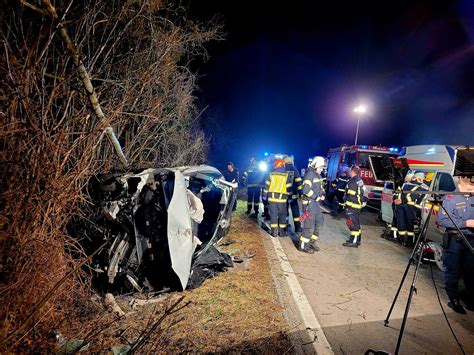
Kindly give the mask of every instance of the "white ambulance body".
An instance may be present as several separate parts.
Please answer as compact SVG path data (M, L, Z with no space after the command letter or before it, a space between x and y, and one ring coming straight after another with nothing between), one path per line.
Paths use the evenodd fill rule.
M441 145L421 145L417 146L410 146L402 149L399 158L406 158L411 173L423 172L425 175L425 179L424 183L428 186L430 191L456 191L457 187L457 181L452 175L454 167L454 160L457 146ZM393 212L392 205L394 189L394 183L386 180L382 194L381 212L383 221L390 225L393 220ZM435 206L428 227L427 238L438 243L442 243L442 237L443 231L439 227L437 220L439 210L439 206ZM431 209L431 205L433 200L433 196L425 195L423 202L422 221L426 220Z

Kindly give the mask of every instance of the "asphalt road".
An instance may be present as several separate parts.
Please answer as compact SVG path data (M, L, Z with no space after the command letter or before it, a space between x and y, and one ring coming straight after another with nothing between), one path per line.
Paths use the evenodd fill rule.
M382 226L377 222L375 213L363 212L361 217L363 236L362 245L358 249L342 247L342 243L347 239L348 232L343 215L325 214L325 224L319 243L320 251L314 254L305 254L297 251L294 244L296 237L279 239L302 288L335 354L364 354L368 348L390 352L394 352L413 274L414 266L410 271L393 313L388 327L384 327L384 321L409 259L410 250L399 245L381 238ZM450 331L441 310L433 284L429 265L422 265L416 284L417 292L414 296L400 349L401 354L425 353L456 354L461 352ZM441 300L453 328L466 353L470 354L474 353L474 313L469 311L467 315L459 315L451 311L448 307L443 285L443 273L433 264L434 278L440 294Z

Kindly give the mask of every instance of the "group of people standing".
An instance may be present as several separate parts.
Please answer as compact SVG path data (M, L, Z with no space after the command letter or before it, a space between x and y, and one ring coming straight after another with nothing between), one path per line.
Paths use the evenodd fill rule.
M424 195L419 193L428 190L428 186L424 182L426 175L422 172L418 172L414 174L409 172L405 177L405 181L403 185L397 188L393 197L393 222L389 227L392 233L392 238L396 240L397 238L403 245L411 247L415 242L415 236L418 230L421 219L422 206L422 202Z
M299 237L298 250L307 253L313 253L319 250L316 242L319 238L324 222L321 204L327 197L322 174L326 164L325 158L316 155L310 162L302 179L290 157L274 160L272 170L265 175L259 168L256 160L252 158L250 167L244 171L242 181L243 185L248 187L247 214L257 216L261 196L264 206L264 215L269 214L271 234L274 238L287 236L289 210L291 210L296 233ZM357 248L361 243L361 230L359 217L361 209L365 205L363 180L359 177L360 168L354 165L348 172L344 171L339 178L336 195L339 205L339 209L345 209L347 218L347 225L350 232L350 236L343 246ZM226 181L239 182L238 170L229 162L225 175ZM262 180L264 182L262 191Z

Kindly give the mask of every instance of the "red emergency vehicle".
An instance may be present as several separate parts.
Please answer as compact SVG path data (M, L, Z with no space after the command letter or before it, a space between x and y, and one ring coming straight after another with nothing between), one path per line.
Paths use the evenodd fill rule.
M391 148L379 146L355 145L350 146L342 145L341 147L330 149L328 153L327 179L329 182L334 181L343 169L350 169L351 166L358 165L361 169L360 176L364 182L366 196L371 200L380 200L383 188L383 183L376 182L370 166L369 156L379 156L386 155L395 157L398 156L398 148Z

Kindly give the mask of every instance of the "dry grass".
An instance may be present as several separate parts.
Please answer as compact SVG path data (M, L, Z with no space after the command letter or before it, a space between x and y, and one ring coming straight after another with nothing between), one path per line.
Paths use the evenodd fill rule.
M245 204L240 202L237 210L234 214L231 229L225 240L233 239L237 242L221 249L234 255L255 254L245 265L237 264L236 268L207 281L198 289L186 292L186 299L192 302L192 306L186 308L179 314L184 318L179 326L171 329L167 335L168 344L164 344L167 350L176 351L196 350L205 352L240 351L276 352L285 351L291 346L286 333L287 327L282 315L282 310L276 295L265 250L261 238L259 228L256 223L244 215Z

